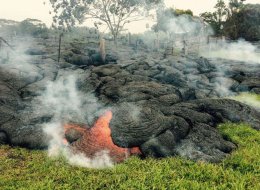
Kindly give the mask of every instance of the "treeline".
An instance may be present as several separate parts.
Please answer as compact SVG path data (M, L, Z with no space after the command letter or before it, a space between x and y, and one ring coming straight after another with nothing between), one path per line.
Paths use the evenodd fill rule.
M19 22L14 21L10 20L2 19L0 21L0 34L4 35L8 34L9 35L15 36L13 35L28 35L36 37L47 38L48 38L49 33L50 31L45 24L41 21L37 19L33 19L29 18Z
M260 4L244 4L244 0L230 0L227 5L223 0L218 0L214 8L215 8L215 12L206 12L201 14L200 17L212 27L216 36L225 36L233 40L236 40L240 38L243 38L249 41L260 41Z

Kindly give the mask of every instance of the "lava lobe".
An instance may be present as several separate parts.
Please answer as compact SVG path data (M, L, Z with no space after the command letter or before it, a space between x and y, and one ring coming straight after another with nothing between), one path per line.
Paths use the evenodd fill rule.
M106 113L99 117L95 123L94 123L93 127L89 128L86 126L82 127L78 125L74 124L68 124L64 125L65 132L65 136L64 143L69 145L73 151L83 153L88 157L92 158L98 153L103 151L107 151L109 155L114 162L122 162L127 158L132 155L139 155L142 153L138 147L128 148L123 148L118 146L114 144L111 135L111 130L109 124L113 116L112 111L107 111Z

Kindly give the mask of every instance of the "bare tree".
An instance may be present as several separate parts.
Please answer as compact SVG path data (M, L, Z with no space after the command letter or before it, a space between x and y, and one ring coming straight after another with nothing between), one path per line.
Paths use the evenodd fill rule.
M77 22L81 23L88 19L95 19L95 26L97 27L102 24L107 25L113 37L115 43L117 43L117 38L120 33L123 29L125 25L131 22L137 21L147 16L148 11L152 9L157 4L161 2L161 0L50 0L55 14L53 18L54 24L64 27L69 27L75 25Z

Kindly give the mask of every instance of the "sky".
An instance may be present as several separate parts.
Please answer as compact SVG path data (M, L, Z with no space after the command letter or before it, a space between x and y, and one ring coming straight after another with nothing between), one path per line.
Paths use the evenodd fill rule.
M50 5L48 4L49 0L0 0L0 19L2 18L14 20L21 21L27 18L33 18L41 20L49 26L51 25L52 21L52 17L49 13L50 10L52 10ZM213 8L217 1L218 0L165 0L165 4L169 7L173 7L179 9L188 9L192 10L195 15L198 15L203 12L208 11L213 11ZM128 26L128 28L135 28L135 31L130 32L138 32L146 29L147 21L137 23L133 23ZM254 4L259 3L260 5L260 0L248 0L245 2ZM45 6L43 3L44 1L47 2ZM90 23L87 24L90 25ZM229 0L224 0L227 1Z

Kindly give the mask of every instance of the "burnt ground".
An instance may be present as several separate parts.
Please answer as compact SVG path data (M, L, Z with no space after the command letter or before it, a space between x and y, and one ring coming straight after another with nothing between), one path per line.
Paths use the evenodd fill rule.
M113 118L110 125L112 132L112 138L115 144L121 147L139 147L144 155L149 156L162 157L180 155L195 160L203 160L213 162L218 162L236 148L235 144L222 136L216 127L219 123L228 122L247 122L255 129L260 130L260 112L251 107L233 100L223 98L241 92L249 92L260 93L260 65L221 59L206 59L195 55L184 56L180 54L175 56L166 56L162 53L148 52L144 49L137 50L124 46L119 46L116 51L107 44L107 58L104 64L100 59L96 44L84 42L77 40L64 44L62 52L62 61L58 64L56 60L57 48L54 44L53 39L34 39L30 46L21 48L23 54L17 52L9 54L11 61L7 62L2 57L0 65L0 144L5 143L32 148L46 148L48 144L48 138L42 129L42 125L51 121L54 115L41 107L40 98L46 89L46 84L51 81L55 81L65 78L69 74L77 77L77 89L84 94L93 93L102 107L109 107L113 113ZM87 112L87 106L82 106L82 112ZM85 122L75 120L71 122ZM25 42L26 38L19 41ZM16 57L12 61L12 56Z

